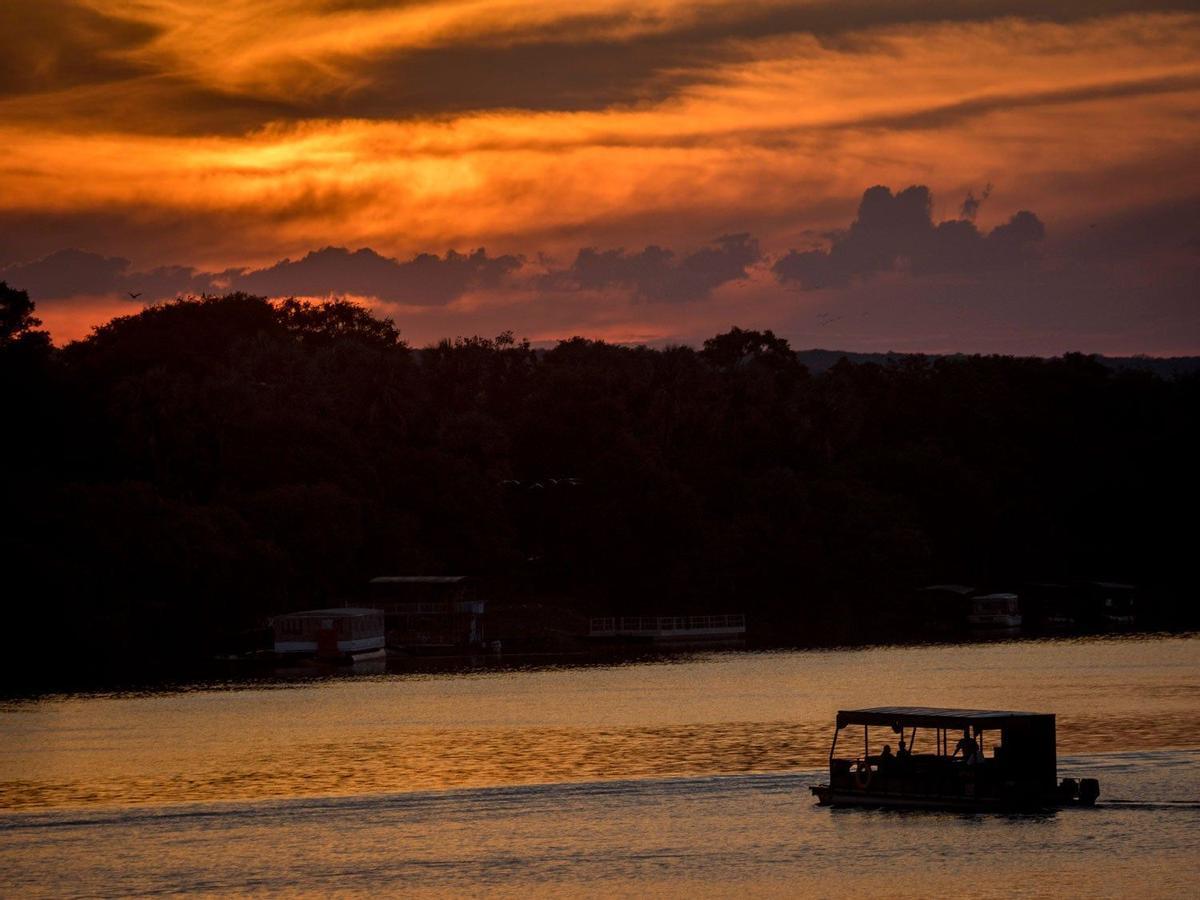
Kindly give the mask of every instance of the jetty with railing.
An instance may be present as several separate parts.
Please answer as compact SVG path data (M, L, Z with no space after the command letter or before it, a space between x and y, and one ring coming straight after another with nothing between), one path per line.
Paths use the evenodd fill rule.
M744 640L746 632L746 617L742 614L717 614L713 615L595 617L589 620L589 638L598 640L700 645L734 644Z

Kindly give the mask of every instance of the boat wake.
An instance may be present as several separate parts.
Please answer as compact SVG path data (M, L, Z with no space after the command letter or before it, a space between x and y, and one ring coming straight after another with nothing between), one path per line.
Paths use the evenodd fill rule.
M1119 808L1124 810L1200 810L1200 800L1167 800L1149 801L1115 798L1097 802L1096 808Z

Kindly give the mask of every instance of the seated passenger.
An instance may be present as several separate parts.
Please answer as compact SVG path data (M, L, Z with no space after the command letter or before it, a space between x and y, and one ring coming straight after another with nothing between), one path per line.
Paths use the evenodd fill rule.
M890 745L884 745L879 758L879 769L882 771L887 771L892 768L895 759Z

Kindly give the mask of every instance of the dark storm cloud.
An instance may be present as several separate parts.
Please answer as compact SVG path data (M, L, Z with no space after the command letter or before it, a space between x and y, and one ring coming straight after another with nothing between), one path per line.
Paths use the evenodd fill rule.
M117 122L124 133L133 134L179 136L196 135L241 135L275 122L302 119L312 112L292 102L231 93L203 86L176 76L156 74L124 79L109 84L82 86L71 91L56 93L52 96L29 94L11 102L7 109L27 124L53 127L69 121L73 128L107 131Z
M360 55L344 64L354 73L352 89L343 83L313 95L256 97L252 88L245 91L213 90L134 64L131 52L156 36L155 28L97 12L69 0L8 0L0 5L0 96L123 81L131 111L122 126L132 131L229 133L283 120L332 116L390 118L491 109L600 109L614 104L662 100L687 84L705 81L721 62L754 58L753 41L777 36L810 35L848 52L869 41L860 32L877 27L984 21L1007 17L1066 22L1122 13L1200 9L1199 0L1042 0L997 0L988 4L967 0L849 0L791 5L745 4L707 10L702 15L658 22L660 27L629 31L629 16L575 16L481 39L468 37L431 47L395 49ZM92 105L85 93L68 111L74 116L113 114L114 96ZM323 4L328 11L392 7L404 4L363 1ZM329 61L313 61L315 69Z
M212 236L232 231L238 223L235 213L202 211L184 216L175 209L138 209L133 206L113 203L103 210L87 209L0 209L0 267L42 258L57 252L63 247L90 247L105 252L124 252L125 248L139 248L161 259L179 258L194 246L216 244Z
M35 300L59 299L84 295L103 295L129 292L144 293L147 299L171 296L181 293L201 293L213 288L212 275L201 273L191 267L165 266L145 272L129 272L130 261L120 257L110 257L76 249L64 249L30 262L0 267L0 279L28 291Z
M985 235L968 219L947 220L934 225L931 216L932 199L928 187L914 185L894 195L888 187L876 186L864 192L856 218L847 231L834 235L829 250L791 251L775 263L772 270L781 282L795 282L807 289L845 286L855 279L899 269L918 275L953 273L979 273L1023 267L1036 259L1037 250L1046 235L1043 223L1030 211L1020 211Z
M308 114L390 117L489 109L599 109L615 104L665 99L686 84L705 81L720 63L755 57L749 42L768 37L810 34L852 52L855 45L846 35L875 27L942 22L976 22L1008 17L1067 22L1126 12L1189 10L1200 8L1197 0L1099 0L1093 3L1016 0L982 3L971 0L929 0L925 2L856 0L782 7L751 4L708 10L704 16L675 25L614 38L626 17L572 17L478 44L466 42L386 53L362 63L363 88L353 92L339 92L315 100ZM946 110L946 116L970 111Z
M238 290L272 297L347 294L373 297L386 301L425 306L444 305L472 289L499 287L506 275L520 267L521 259L510 255L491 257L482 249L466 254L449 251L444 257L422 253L403 263L365 248L352 252L344 248L327 247L295 261L285 259L266 269L204 272L185 266L165 266L145 271L130 271L129 260L71 249L58 251L32 262L0 267L0 279L30 292L35 300L63 299L74 296L137 293L143 301L222 290Z
M420 254L403 261L366 249L325 248L257 270L204 271L188 266L165 266L137 272L124 257L61 249L31 262L0 266L0 280L29 291L36 302L82 296L140 294L143 302L176 296L237 290L274 297L354 295L427 308L443 306L471 291L512 287L549 297L562 292L619 290L643 301L676 302L707 299L720 286L745 279L764 258L756 238L744 233L724 236L689 253L651 244L641 250L581 248L568 266L547 265L538 276L523 271L524 258L512 255L492 256L482 249L470 253ZM917 277L944 274L969 275L977 285L1038 273L1046 229L1037 215L1023 209L986 233L967 217L933 223L930 189L914 185L897 193L878 185L863 192L856 217L847 229L830 234L828 249L789 252L775 261L771 269L778 281L807 289L843 288L882 273L903 272ZM1131 215L1102 220L1058 237L1055 259L1086 267L1162 253L1193 258L1200 243L1200 198L1191 197ZM976 209L981 197L969 194L962 208L968 214Z
M582 248L569 269L552 272L542 279L541 286L550 290L562 289L601 290L614 287L630 290L642 300L681 301L703 299L722 284L746 278L747 268L761 259L758 242L748 234L723 235L711 244L681 258L671 250L651 245L636 253L628 253L623 249L598 250L594 248Z
M697 47L670 34L619 42L597 39L593 41L541 40L504 46L463 44L396 53L366 66L368 86L354 93L322 99L314 107L315 112L379 118L509 108L536 110L597 110L616 104L662 100L698 77L684 70L694 62ZM734 57L732 51L709 48L709 60Z
M77 85L109 82L139 74L144 71L123 58L122 53L146 43L157 33L154 28L106 15L68 0L4 0L0 5L0 96L57 90Z
M109 257L73 249L65 249L53 253L43 258L22 264L11 265L0 269L0 278L29 291L34 298L59 298L89 294L105 294L117 291L130 264L129 260L118 257Z
M402 262L371 250L328 247L295 260L285 259L267 268L205 272L183 266L166 266L146 271L130 271L129 260L76 250L57 251L36 261L0 267L0 277L15 286L28 290L35 300L52 300L75 296L138 293L143 301L216 291L237 290L271 297L351 294L415 306L441 306L471 291L501 288L524 261L513 255L490 256L483 248L467 254L450 251L443 256L424 253ZM716 286L747 277L747 268L762 258L756 240L746 234L726 235L709 245L683 256L655 245L636 253L614 250L581 249L569 269L553 269L539 278L535 286L547 291L625 289L646 300L680 301L707 297Z
M1127 80L1089 86L1014 94L991 94L960 102L930 107L900 114L869 117L841 124L865 128L876 128L892 130L913 130L941 128L993 112L1103 100L1188 92L1200 88L1200 75L1178 75L1157 78Z
M417 305L443 305L473 289L498 287L507 275L522 266L521 259L510 255L491 257L482 248L465 255L451 250L443 257L424 252L405 262L382 256L367 247L353 252L344 248L328 247L294 261L286 259L266 269L236 273L230 284L240 290L270 296L348 294L374 297L386 301Z

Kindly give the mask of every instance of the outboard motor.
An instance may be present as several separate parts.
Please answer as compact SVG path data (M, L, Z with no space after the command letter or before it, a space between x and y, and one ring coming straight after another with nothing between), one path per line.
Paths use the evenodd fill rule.
M1058 790L1060 799L1065 802L1069 802L1074 800L1078 794L1079 786L1075 779L1071 778L1063 778L1060 783Z
M1094 804L1100 793L1098 780L1094 778L1085 778L1080 780L1079 787L1079 803L1090 806Z

